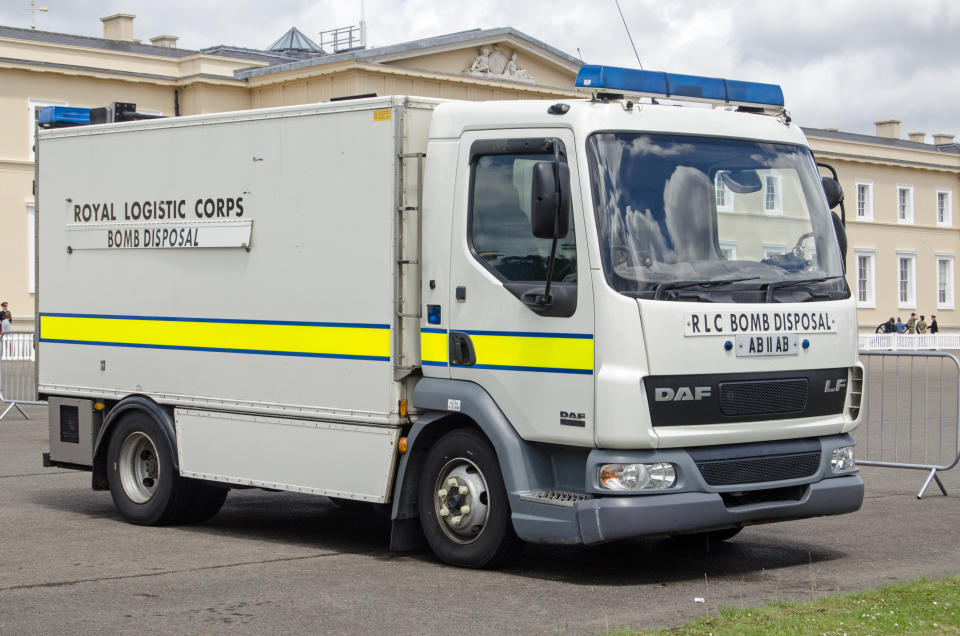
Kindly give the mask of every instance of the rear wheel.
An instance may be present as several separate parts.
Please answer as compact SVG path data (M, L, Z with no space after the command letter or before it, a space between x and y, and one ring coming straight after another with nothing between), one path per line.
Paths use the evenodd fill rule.
M172 452L158 424L151 417L139 412L131 412L123 417L113 431L107 451L108 468L107 475L112 498L123 517L129 522L140 525L161 525L180 521L189 509L195 489L184 479L177 475L173 467Z
M506 491L495 452L488 442L474 429L459 429L446 434L430 448L421 474L418 492L418 507L421 522L427 541L438 558L451 565L474 568L493 567L508 557L522 545L513 529Z

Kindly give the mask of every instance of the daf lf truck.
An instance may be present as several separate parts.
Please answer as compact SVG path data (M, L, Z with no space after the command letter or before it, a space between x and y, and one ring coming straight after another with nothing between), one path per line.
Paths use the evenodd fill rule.
M93 489L108 490L125 520L144 525L202 522L218 512L229 488L257 487L380 504L389 511L394 550L426 543L446 564L492 567L525 542L586 545L651 535L700 535L725 540L751 524L855 512L864 497L850 435L860 420L863 369L857 358L857 311L844 277L844 234L832 207L843 197L835 180L821 177L801 129L789 120L779 86L586 65L579 74L583 100L470 102L394 96L195 116L92 124L87 109L50 108L42 114L38 150L38 391L51 407L48 464L90 470Z

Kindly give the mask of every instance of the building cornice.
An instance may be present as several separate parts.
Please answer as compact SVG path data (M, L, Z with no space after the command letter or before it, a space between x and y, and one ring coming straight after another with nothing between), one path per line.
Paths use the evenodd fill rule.
M583 98L588 96L587 93L571 88L554 87L503 80L488 80L470 76L432 71L425 71L396 66L390 66L350 61L346 61L327 67L311 67L294 69L280 73L248 78L250 89L267 87L268 86L352 71L359 71L377 74L399 76L439 81L506 90L510 90L543 95L544 98L557 97Z
M936 164L927 162L877 156L855 154L819 149L812 147L811 149L815 155L822 157L830 157L842 160L864 163L924 169L926 170L953 173L960 173L960 165Z

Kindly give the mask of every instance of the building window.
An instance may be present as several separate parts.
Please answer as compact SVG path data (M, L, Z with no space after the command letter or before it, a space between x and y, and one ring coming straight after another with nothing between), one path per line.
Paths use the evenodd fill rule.
M913 186L907 185L898 185L898 221L901 223L913 223L914 218L913 209Z
M780 175L769 174L764 177L764 212L768 214L782 214L782 203L781 182Z
M936 211L937 225L944 226L952 226L952 191L948 190L937 190L936 195L937 210Z
M937 254L937 303L938 309L954 309L954 256L947 254Z
M787 250L786 245L772 244L762 244L763 258L766 259L774 255L785 255Z
M716 206L719 211L731 211L735 208L733 200L734 194L724 183L722 177L723 172L718 172L715 178L715 186Z
M36 123L39 112L42 108L49 106L67 106L67 102L33 99L28 99L28 119L27 123L29 128L29 150L28 155L31 162L35 160Z
M898 253L898 307L905 309L916 309L916 258L915 254L910 254Z
M873 216L873 186L872 182L861 181L857 181L856 185L857 201L856 219L860 220L872 220Z
M720 240L719 243L720 250L723 256L727 260L736 260L737 256L737 243L734 241L728 241Z
M857 250L856 254L857 258L857 301L858 307L875 308L875 252L872 250Z
M36 228L35 203L29 201L26 205L27 209L28 221L27 251L28 259L27 267L28 277L28 293L36 293L36 236L35 232Z

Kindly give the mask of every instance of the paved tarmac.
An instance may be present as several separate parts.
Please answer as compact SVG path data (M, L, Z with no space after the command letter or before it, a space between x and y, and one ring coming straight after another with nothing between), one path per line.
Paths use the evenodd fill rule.
M632 540L589 549L528 546L515 563L495 571L470 571L444 566L428 554L397 555L387 552L388 525L375 515L341 510L323 498L255 490L232 491L220 515L202 526L152 528L129 526L118 517L108 493L90 491L90 473L41 468L40 455L48 448L45 407L26 407L33 420L25 421L15 412L0 422L0 636L31 634L103 634L152 632L218 634L360 633L449 634L594 634L607 630L675 625L725 606L752 606L771 601L799 600L922 577L937 577L960 572L960 468L942 476L951 496L943 498L934 487L923 501L914 496L925 478L921 472L865 467L866 499L862 510L854 514L752 527L711 552L663 538Z

